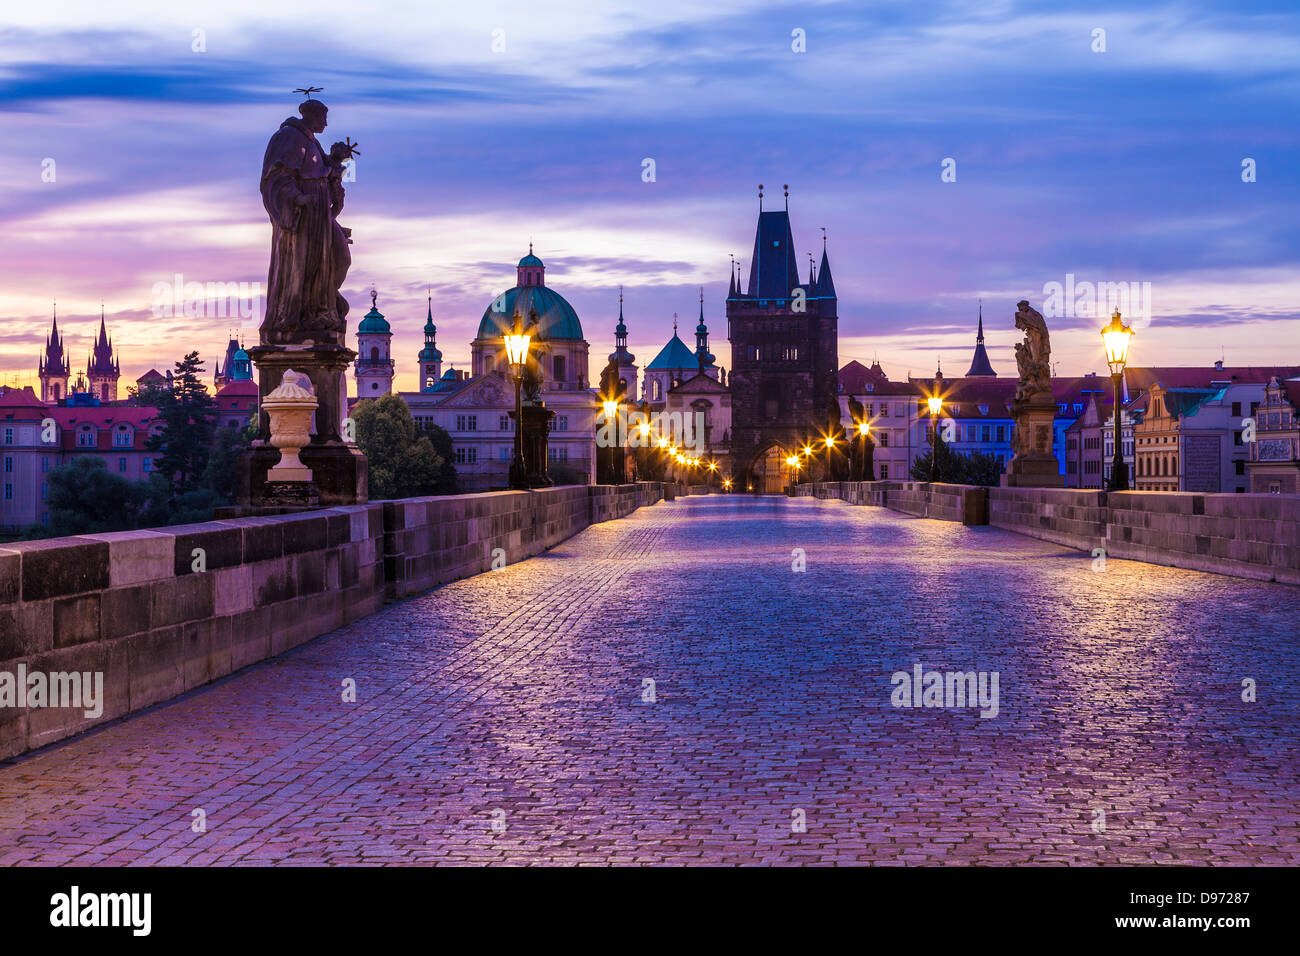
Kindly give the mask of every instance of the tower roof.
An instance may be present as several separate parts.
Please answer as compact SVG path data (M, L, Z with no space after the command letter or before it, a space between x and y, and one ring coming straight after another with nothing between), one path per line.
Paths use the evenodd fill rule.
M801 285L798 272L788 211L760 211L747 291L748 297L762 299L789 299L793 291Z
M823 254L818 272L816 288L816 296L824 298L836 298L836 292L834 286L826 248L824 247Z
M383 314L379 312L376 305L377 293L371 290L372 307L363 318L357 329L358 334L386 334L391 335L391 329Z
M984 342L984 335L982 325L982 300L979 309L977 340L972 363L966 377L979 376L996 376L986 352Z
M698 363L695 353L674 332L673 336L647 367L648 370L664 370L694 368Z

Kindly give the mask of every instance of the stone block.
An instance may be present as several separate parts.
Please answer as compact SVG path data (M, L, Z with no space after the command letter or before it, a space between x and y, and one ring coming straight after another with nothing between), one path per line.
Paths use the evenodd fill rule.
M243 533L241 528L231 522L211 522L176 527L167 529L174 539L173 572L177 577L194 573L197 559L202 558L201 566L208 573L221 569L239 565L243 559ZM201 555L195 555L196 548L202 551Z
M107 543L109 550L110 572L110 586L119 587L173 577L175 560L174 553L175 538L172 534L148 530L137 530L87 535L83 537Z
M98 641L100 637L101 623L100 617L101 605L101 594L94 593L55 599L53 603L54 631L54 648L61 648Z
M150 586L151 606L151 627L155 629L213 616L213 603L214 579L210 573L202 573L156 582Z
M103 542L81 537L66 537L30 542L18 542L6 546L6 551L21 553L22 583L21 599L28 602L105 589L110 583L109 545Z

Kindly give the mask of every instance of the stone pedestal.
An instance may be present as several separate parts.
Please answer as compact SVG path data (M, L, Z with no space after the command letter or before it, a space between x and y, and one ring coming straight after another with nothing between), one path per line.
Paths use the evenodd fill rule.
M1056 405L1052 397L1048 395L1012 408L1016 431L1015 446L1017 450L1001 479L1001 487L1064 487L1064 477L1060 474L1058 461L1052 452L1053 436Z
M357 353L342 346L322 345L318 346L258 346L248 351L258 372L259 403L280 386L285 372L291 369L309 376L318 405L313 417L310 442L300 450L298 458L311 472L318 505L329 507L365 503L368 499L367 460L356 445L343 440L343 421L347 414L346 373ZM239 506L304 505L302 492L283 482L267 482L267 472L278 462L279 452L269 444L270 428L268 413L263 409L259 412L258 436L253 447L239 459L237 481Z
M548 437L551 425L556 413L546 408L541 404L524 404L522 409L523 417L523 441L527 483L530 488L551 487L554 483L548 476Z

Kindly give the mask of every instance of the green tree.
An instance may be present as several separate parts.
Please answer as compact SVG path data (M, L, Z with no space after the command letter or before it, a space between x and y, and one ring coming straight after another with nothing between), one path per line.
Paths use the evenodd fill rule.
M1004 467L994 455L976 451L966 454L955 451L948 443L940 440L937 445L938 453L934 481L959 484L994 486L999 484ZM917 481L931 481L931 453L928 449L913 461L910 470L910 477Z
M454 454L451 436L446 430L432 422L417 426L422 434L428 438L442 463L434 491L429 493L439 495L460 493L457 473L453 464Z
M437 494L445 459L437 453L429 437L417 430L408 406L399 396L389 394L376 399L363 400L354 406L352 416L356 425L357 443L369 460L369 493L372 500L416 497Z
M78 455L71 463L52 469L48 477L49 535L61 536L133 529L140 526L143 518L146 498L146 485L142 482L133 482L109 471L104 458L93 454Z
M257 432L256 415L250 415L249 421L242 427L217 427L202 481L203 488L210 491L215 501L222 504L232 504L236 494L237 467L239 456L248 450Z
M169 500L201 489L211 453L214 426L211 413L215 402L198 376L205 370L195 350L176 363L172 389L152 391L158 410L158 419L165 426L160 434L150 436L147 445L149 450L162 453L155 459L155 468L167 486Z

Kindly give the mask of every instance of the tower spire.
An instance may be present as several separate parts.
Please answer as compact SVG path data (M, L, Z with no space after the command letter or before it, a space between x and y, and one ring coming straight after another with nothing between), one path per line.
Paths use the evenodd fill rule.
M971 366L966 376L984 376L995 377L996 373L993 369L987 355L984 342L984 334L982 324L982 298L979 302L977 333L977 339Z

